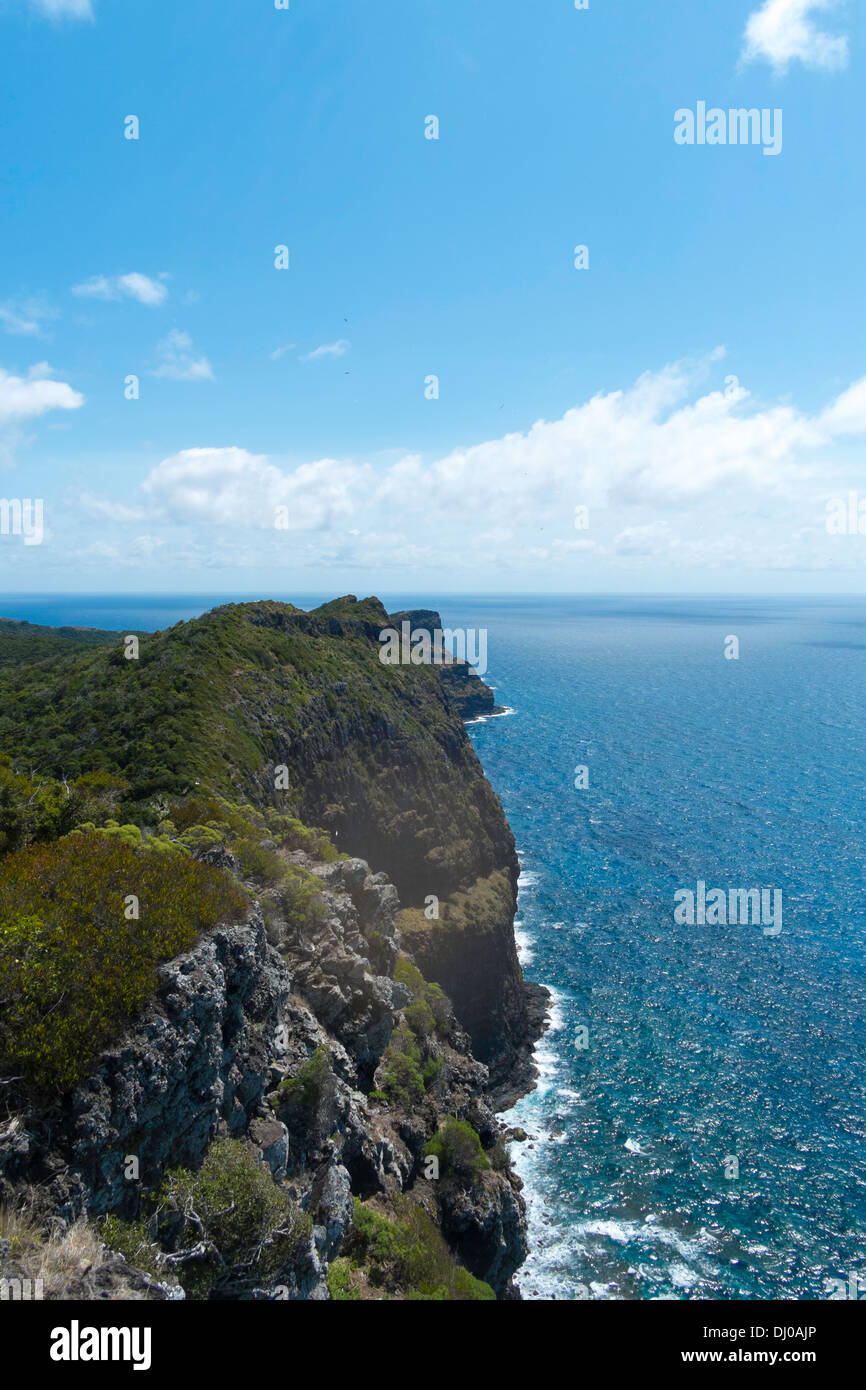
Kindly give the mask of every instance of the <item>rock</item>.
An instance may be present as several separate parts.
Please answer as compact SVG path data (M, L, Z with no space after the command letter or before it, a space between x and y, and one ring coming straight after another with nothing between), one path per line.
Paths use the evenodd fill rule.
M261 1159L267 1164L275 1178L281 1179L286 1176L289 1157L289 1140L286 1126L274 1118L260 1117L255 1119L249 1127L248 1134L251 1141L257 1148Z

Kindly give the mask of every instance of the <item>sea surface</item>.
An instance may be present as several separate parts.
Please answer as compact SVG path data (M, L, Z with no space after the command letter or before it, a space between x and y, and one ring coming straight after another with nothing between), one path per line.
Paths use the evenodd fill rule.
M472 741L501 799L521 850L519 937L526 973L553 990L552 1024L539 1049L540 1087L506 1116L531 1136L512 1150L531 1210L532 1253L517 1278L525 1298L678 1299L827 1298L830 1280L866 1279L866 603L750 600L705 600L601 599L448 605L449 621L488 627L489 679L508 715L470 726ZM762 925L676 925L675 891L709 888L774 888L782 891L782 933L766 935ZM739 660L725 660L725 638L739 638ZM576 767L588 767L589 787L574 787Z
M526 974L553 990L551 1024L538 1049L539 1086L505 1117L530 1137L511 1149L528 1198L532 1250L517 1278L525 1299L799 1299L828 1297L830 1280L866 1279L866 604L863 600L598 598L442 599L429 595L388 599L388 607L439 606L446 624L488 630L488 678L507 714L470 724L470 736L514 830L521 857L518 934ZM0 600L0 616L144 631L188 618L227 598L163 596L101 599L26 597ZM774 936L759 923L677 925L675 893L711 889L774 889L782 892L782 932ZM724 658L730 636L739 639L739 660Z

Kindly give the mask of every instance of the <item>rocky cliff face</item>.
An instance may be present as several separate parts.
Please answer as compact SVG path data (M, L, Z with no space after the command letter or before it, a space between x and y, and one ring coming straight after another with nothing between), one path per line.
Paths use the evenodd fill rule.
M214 794L324 827L348 858L320 863L299 849L285 855L295 869L316 875L322 908L302 925L264 897L243 925L217 927L190 952L161 966L158 991L136 1022L100 1059L72 1096L53 1106L16 1111L0 1122L0 1200L68 1221L113 1212L132 1218L170 1167L198 1168L216 1138L238 1139L266 1163L276 1183L310 1219L308 1247L277 1280L292 1298L326 1298L325 1276L352 1226L353 1197L386 1201L409 1193L470 1272L504 1296L525 1253L525 1221L518 1183L502 1153L495 1111L532 1086L531 1049L543 1026L545 994L523 982L513 936L518 865L511 831L465 732L463 718L491 710L492 694L466 667L383 665L378 634L391 621L379 601L348 598L307 614L275 602L234 605L142 640L142 661L134 679L108 640L85 654L54 655L34 683L19 666L6 669L4 691L17 712L13 744L39 772L65 778L90 773L96 747L100 769L130 784L122 818L163 823L174 798ZM437 1180L427 1177L423 1151L447 1117L469 1123L490 1158ZM448 999L420 997L393 975L400 950ZM104 1287L140 1288L110 1266ZM274 1279L242 1296L273 1297ZM54 679L49 722L42 686ZM174 1297L172 1281L153 1292Z
M66 1107L12 1115L0 1129L0 1200L13 1206L24 1201L35 1215L66 1220L110 1212L137 1217L143 1189L154 1189L169 1168L199 1165L216 1136L243 1138L312 1220L307 1250L267 1286L245 1290L245 1297L327 1298L327 1266L339 1252L352 1223L353 1195L409 1193L427 1209L465 1266L504 1296L526 1252L526 1228L519 1183L507 1167L486 1170L469 1186L426 1181L421 1151L446 1115L470 1120L486 1146L494 1146L499 1131L488 1093L488 1075L453 1016L435 1046L438 1071L435 1084L419 1106L371 1100L367 1093L413 994L377 968L391 970L399 952L395 887L357 858L319 865L294 854L321 878L327 912L308 933L254 910L246 924L216 929L189 953L162 966L158 992L137 1022L98 1062ZM115 1262L104 1267L89 1296L177 1297L177 1284L146 1280ZM291 1086L282 1100L281 1083L293 1081L316 1058L323 1058L312 1102L298 1109Z

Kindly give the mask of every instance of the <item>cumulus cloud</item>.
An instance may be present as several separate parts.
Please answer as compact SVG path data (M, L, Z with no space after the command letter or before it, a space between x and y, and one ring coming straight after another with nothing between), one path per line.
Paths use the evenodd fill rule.
M802 62L805 66L828 71L842 69L848 64L848 37L829 35L820 26L820 14L837 8L837 0L765 0L764 4L749 16L744 36L743 61L766 61L778 72L785 72L792 62Z
M187 449L162 461L148 476L142 488L144 497L164 516L177 520L274 530L277 508L285 507L289 529L319 529L341 521L353 513L353 492L359 492L364 479L369 483L368 469L330 459L305 464L288 473L264 457L236 447Z
M154 376L180 381L214 381L214 374L210 363L206 356L195 357L193 339L186 333L173 329L158 346L160 362L153 372Z
M72 292L75 296L108 300L117 300L129 298L149 307L157 307L164 303L168 295L168 290L162 279L155 279L138 272L131 272L115 277L97 275L82 283L72 287Z
M65 382L56 381L48 364L41 363L31 369L26 378L10 374L0 367L0 424L16 423L37 417L54 410L76 410L84 403L84 397Z
M325 357L342 357L351 349L351 343L345 339L341 339L331 344L322 345L304 356L303 361L312 361L321 359Z
M435 573L513 577L516 566L542 574L576 577L609 566L821 567L829 551L823 519L828 492L849 486L847 467L857 457L851 442L866 434L866 378L855 382L819 410L807 413L790 404L759 402L730 374L716 390L707 374L717 371L718 353L700 362L674 365L642 376L626 389L602 392L554 419L429 460L416 453L368 462L324 458L292 467L239 447L189 448L170 456L149 471L137 499L122 498L115 519L171 527L188 553L208 554L210 527L223 528L218 550L220 564L284 564ZM577 509L588 508L589 527L576 527Z

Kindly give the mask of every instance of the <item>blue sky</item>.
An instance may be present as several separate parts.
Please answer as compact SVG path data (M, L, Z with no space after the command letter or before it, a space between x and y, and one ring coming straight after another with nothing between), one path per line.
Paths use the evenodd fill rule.
M866 20L862 0L593 1L582 11L570 0L293 0L287 12L264 0L0 0L3 225L0 294L0 489L7 498L44 498L43 543L0 534L2 591L222 590L243 592L722 591L863 592L866 536L827 534L826 503L860 489L866 510L863 229ZM706 107L782 110L783 147L775 157L754 145L679 145L674 138L676 111ZM274 268L276 246L289 246L290 269ZM123 138L127 116L139 117L140 139ZM589 269L574 268L575 246L588 246ZM427 116L438 116L439 140L425 139ZM124 398L129 375L139 378L139 400Z

